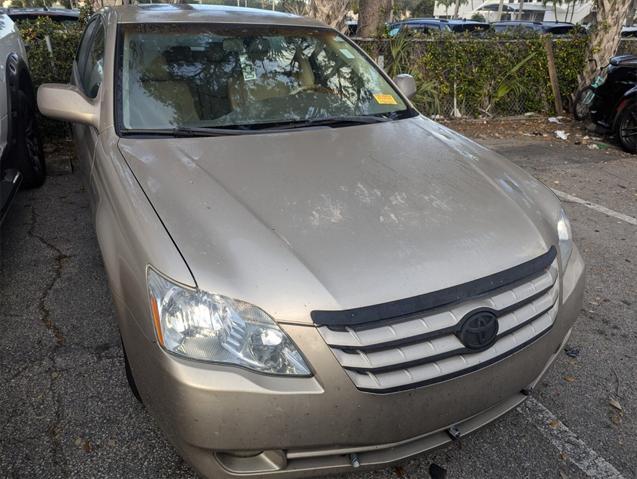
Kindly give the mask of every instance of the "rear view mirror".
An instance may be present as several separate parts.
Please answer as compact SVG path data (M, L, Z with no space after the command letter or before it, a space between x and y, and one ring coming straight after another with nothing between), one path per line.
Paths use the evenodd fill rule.
M64 84L43 84L38 88L37 98L38 108L43 115L54 119L75 123L80 123L93 126L97 128L99 121L98 107L87 99L75 86Z
M417 91L417 88L415 80L412 75L406 74L401 74L394 78L394 82L399 89L406 97L410 99L414 96Z

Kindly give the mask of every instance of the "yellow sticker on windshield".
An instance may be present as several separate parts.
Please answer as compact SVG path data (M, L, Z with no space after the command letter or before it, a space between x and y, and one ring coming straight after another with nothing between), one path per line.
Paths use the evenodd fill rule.
M397 105L397 102L393 95L389 94L376 93L373 95L377 103L381 105Z

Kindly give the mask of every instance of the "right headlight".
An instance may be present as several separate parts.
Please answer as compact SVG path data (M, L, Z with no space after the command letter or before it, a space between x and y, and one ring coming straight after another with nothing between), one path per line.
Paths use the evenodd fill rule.
M563 209L560 211L560 217L557 224L557 229L559 241L559 246L562 270L564 270L570 258L573 248L572 232L570 223Z
M159 343L170 352L186 358L217 363L241 366L260 372L279 375L307 376L311 371L294 344L269 315L259 308L250 304L223 296L186 288L169 280L148 267L147 279L154 325Z

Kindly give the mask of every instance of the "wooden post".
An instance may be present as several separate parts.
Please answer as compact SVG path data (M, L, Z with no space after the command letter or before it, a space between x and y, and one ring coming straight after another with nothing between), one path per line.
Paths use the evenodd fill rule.
M551 37L547 35L544 40L545 49L546 51L548 68L551 85L554 96L556 115L563 115L563 107L556 66L555 63L552 41Z

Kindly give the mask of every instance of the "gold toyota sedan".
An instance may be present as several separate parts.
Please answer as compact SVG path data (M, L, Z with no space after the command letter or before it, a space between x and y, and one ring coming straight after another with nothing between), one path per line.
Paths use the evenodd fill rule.
M530 394L567 339L582 303L584 265L559 201L549 189L501 157L419 114L409 100L417 86L408 74L392 80L346 37L314 20L266 11L192 5L148 5L110 8L95 15L86 28L73 69L72 85L41 85L37 96L42 114L72 122L80 166L89 193L99 243L117 311L129 383L177 449L202 475L215 479L237 477L303 477L377 467L435 448L469 433L509 411Z

